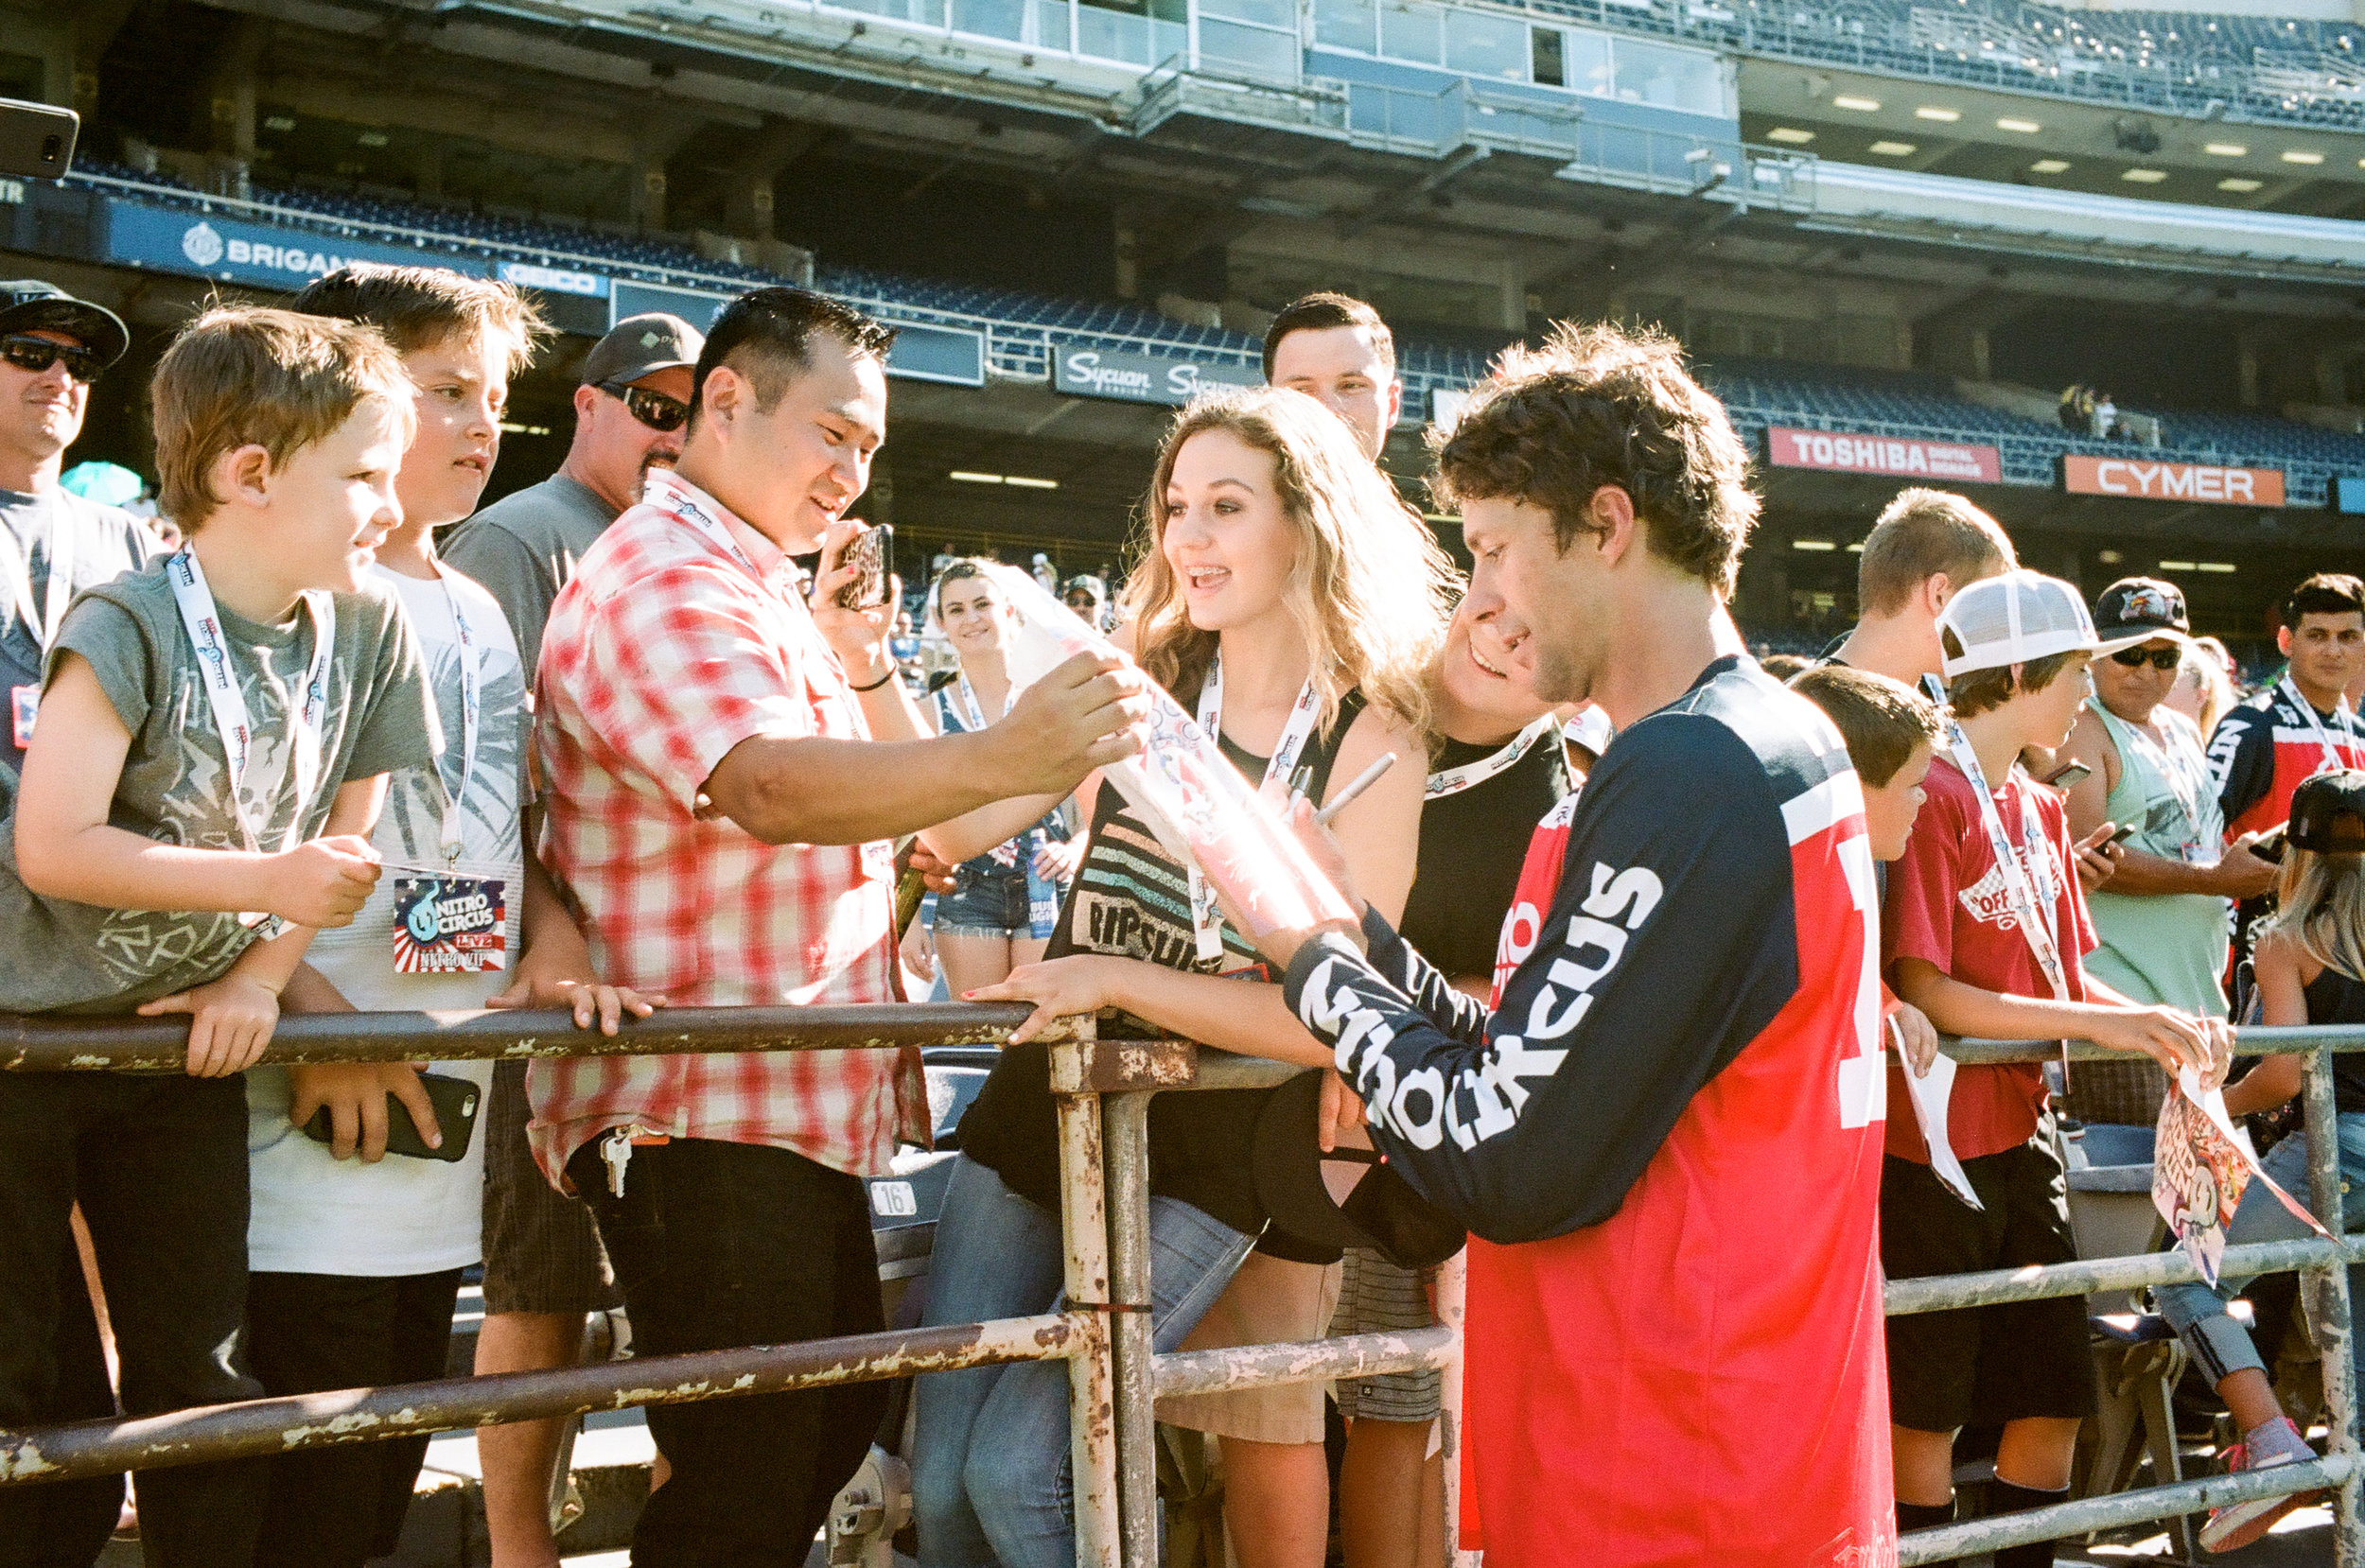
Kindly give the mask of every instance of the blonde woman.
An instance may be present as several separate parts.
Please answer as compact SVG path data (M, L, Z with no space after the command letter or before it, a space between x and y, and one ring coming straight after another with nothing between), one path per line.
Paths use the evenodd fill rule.
M2273 1025L2365 1023L2365 772L2346 770L2317 775L2294 792L2276 894L2278 912L2260 927L2254 967L2265 1023ZM2214 1288L2195 1282L2155 1288L2155 1300L2245 1434L2229 1457L2233 1472L2251 1471L2317 1457L2297 1427L2284 1416L2251 1336L2228 1315L2227 1304L2249 1281L2228 1274ZM2333 1058L2344 1229L2365 1228L2365 1060L2343 1054ZM2313 1493L2236 1503L2212 1512L2200 1539L2212 1552L2232 1551L2259 1538L2283 1515L2312 1500ZM2303 1057L2271 1054L2224 1091L2225 1108L2234 1117L2278 1108L2301 1088ZM2225 1230L2226 1245L2305 1238L2306 1230L2269 1192L2253 1181ZM2286 1137L2267 1154L2262 1167L2286 1193L2305 1191L2309 1133Z
M1341 812L1335 824L1358 885L1391 918L1400 915L1414 874L1424 780L1425 673L1443 637L1452 569L1430 536L1331 412L1296 392L1261 389L1210 396L1179 414L1163 446L1144 509L1141 561L1128 586L1128 606L1141 666L1205 725L1250 781L1323 801L1385 752L1403 761ZM927 1320L944 1324L1048 1310L1060 1292L1059 1178L1045 1052L1027 1037L1049 1019L1113 1007L1151 1027L1229 1050L1323 1068L1329 1056L1293 1019L1249 942L1222 922L1195 923L1185 873L1112 789L1098 791L1081 867L1045 960L973 995L1037 1004L961 1124L962 1150L937 1231ZM931 1568L1063 1568L1073 1561L1065 1369L1050 1363L939 1375L920 1386L914 1467L921 1560ZM1160 1350L1177 1348L1239 1270L1269 1218L1251 1179L1251 1139L1268 1090L1163 1096L1150 1114L1153 1338ZM1295 1451L1305 1439L1292 1428L1226 1440L1229 1512L1243 1562L1321 1562L1323 1541L1291 1486L1323 1485L1257 1462L1262 1449ZM1273 1338L1317 1339L1325 1328L1335 1271L1266 1257L1253 1270L1266 1281L1239 1313ZM1255 1420L1321 1426L1319 1388L1291 1411L1255 1410Z
M2164 701L2165 706L2194 721L2203 740L2215 734L2216 723L2237 700L2230 674L2234 663L2223 644L2214 637L2199 637L2185 647L2176 679Z

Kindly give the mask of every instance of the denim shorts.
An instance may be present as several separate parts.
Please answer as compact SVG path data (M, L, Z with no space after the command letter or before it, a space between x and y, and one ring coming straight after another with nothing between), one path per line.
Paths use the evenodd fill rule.
M958 870L955 892L938 897L935 928L938 932L987 932L1025 936L1031 931L1027 879L1023 868L981 873L966 863Z

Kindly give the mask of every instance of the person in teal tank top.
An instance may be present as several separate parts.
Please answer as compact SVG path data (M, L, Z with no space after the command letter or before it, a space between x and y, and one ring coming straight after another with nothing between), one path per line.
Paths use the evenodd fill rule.
M2275 867L2249 851L2249 835L2229 847L2196 726L2165 704L2191 633L2184 597L2172 584L2132 577L2111 585L2095 603L2097 632L2106 644L2148 633L2145 640L2096 659L2091 666L2094 688L2061 756L2093 770L2067 793L2071 831L2081 838L2106 824L2133 828L2108 883L2088 897L2101 947L2087 958L2088 969L2128 997L2212 1017L2225 1016L2230 902L2270 886ZM2137 1162L2148 1157L2147 1137L2167 1089L2164 1073L2149 1060L2080 1064L2072 1074L2066 1108L2089 1126L2089 1154L2095 1163ZM2095 1138L2096 1125L2141 1127L2145 1139Z

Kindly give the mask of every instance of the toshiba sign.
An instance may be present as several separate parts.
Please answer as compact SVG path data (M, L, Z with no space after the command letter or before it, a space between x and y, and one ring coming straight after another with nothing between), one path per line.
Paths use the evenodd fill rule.
M2245 506L2278 507L2285 505L2285 478L2279 470L2072 455L2063 457L2063 486L2066 493Z
M1767 458L1776 466L1990 483L2001 482L2001 454L1995 446L1773 427L1766 431Z

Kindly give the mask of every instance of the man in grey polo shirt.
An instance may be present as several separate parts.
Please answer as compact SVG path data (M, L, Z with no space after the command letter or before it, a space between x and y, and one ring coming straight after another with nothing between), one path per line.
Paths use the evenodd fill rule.
M567 458L551 479L504 497L460 525L442 546L443 557L490 590L508 614L527 670L534 670L548 610L581 555L620 513L639 500L648 468L677 460L702 334L678 317L655 312L621 321L587 356L573 400L577 425Z
M620 322L587 356L574 396L576 426L568 457L552 478L503 498L458 526L440 548L445 559L488 589L504 609L531 679L550 608L580 558L621 512L639 502L648 469L678 458L702 334L675 316L654 312ZM479 1375L571 1366L579 1355L587 1314L621 1304L588 1209L551 1188L528 1150L522 1063L499 1065L485 1112L484 1315L474 1366ZM551 1420L483 1428L477 1434L494 1568L546 1568L557 1562L549 1506L566 1423Z

